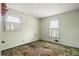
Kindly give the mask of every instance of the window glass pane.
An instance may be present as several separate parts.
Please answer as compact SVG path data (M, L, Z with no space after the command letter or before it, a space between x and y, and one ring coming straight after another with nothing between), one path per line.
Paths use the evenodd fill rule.
M50 28L59 28L59 21L57 20L54 20L50 21Z
M20 23L20 19L17 17L7 16L7 20L5 21L16 23Z
M10 30L10 24L6 24L6 30Z
M11 31L17 31L21 29L20 26L21 28L21 23L20 18L11 16L7 16L7 18L5 22L5 27L6 25L5 29Z
M50 20L49 26L50 24L49 29L49 36L53 38L58 38L59 36L59 21L57 20L52 20L51 22Z
M14 24L11 24L11 30L14 30Z

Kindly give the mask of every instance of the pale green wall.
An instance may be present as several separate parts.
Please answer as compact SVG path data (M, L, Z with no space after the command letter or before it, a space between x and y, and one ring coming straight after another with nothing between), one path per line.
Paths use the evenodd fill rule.
M1 13L0 15L0 50L1 48Z
M52 42L54 42L52 38L51 40L48 36L48 28L49 24L48 26L49 22L49 19L54 19L52 18L58 16L59 17L60 27L60 36L59 43L62 44L75 47L79 48L79 10L75 10L75 11L68 12L54 16L49 17L45 18L44 17L41 21L41 39L46 40Z
M1 3L0 5L0 56L1 54Z
M39 38L39 19L36 18L30 15L25 14L18 11L16 11L12 9L11 8L8 12L8 14L18 16L16 15L20 16L21 20L22 25L21 23L22 28L21 26L21 31L13 32L6 32L8 31L2 32L2 39L7 43L3 43L1 46L1 50L7 49L10 48L21 45L27 43L38 40Z

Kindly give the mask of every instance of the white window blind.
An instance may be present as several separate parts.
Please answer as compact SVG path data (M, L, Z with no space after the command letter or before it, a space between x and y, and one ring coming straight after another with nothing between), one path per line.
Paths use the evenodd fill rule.
M50 25L49 28L49 36L53 38L58 38L59 36L59 21L57 20L51 20L49 24Z
M15 23L20 23L20 21L19 17L7 16L7 20L5 21Z

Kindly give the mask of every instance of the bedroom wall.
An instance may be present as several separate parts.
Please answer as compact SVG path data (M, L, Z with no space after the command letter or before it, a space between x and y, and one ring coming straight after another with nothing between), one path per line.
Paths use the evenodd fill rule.
M0 56L1 54L1 18L0 19ZM0 16L1 17L1 13Z
M6 16L9 15L13 15L18 16L16 15L20 16L21 22L21 31L19 31L15 32L17 31L13 32L8 31L2 32L2 37L3 41L4 41L6 42L1 45L1 50L3 50L17 46L28 43L34 41L38 40L39 38L39 19L30 15L24 13L11 9L10 9L7 14Z
M57 15L49 17L48 17L41 19L41 38L42 40L46 40L51 42L55 42L54 41L53 37L52 40L50 37L49 39L48 33L48 29L50 18L52 18L58 16L59 17L60 27L60 39L57 39L60 41L57 43L70 46L79 48L79 10L74 10L76 11L72 11L64 13Z
M1 54L1 13L0 15L0 56Z
M1 54L1 3L0 5L0 56Z

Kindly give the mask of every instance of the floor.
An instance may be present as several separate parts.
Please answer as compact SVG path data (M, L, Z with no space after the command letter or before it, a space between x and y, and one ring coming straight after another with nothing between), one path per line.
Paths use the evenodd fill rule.
M79 49L78 48L74 48L66 46L53 43L41 40L40 40L30 43L19 46L9 49L2 51L2 56L79 56Z

